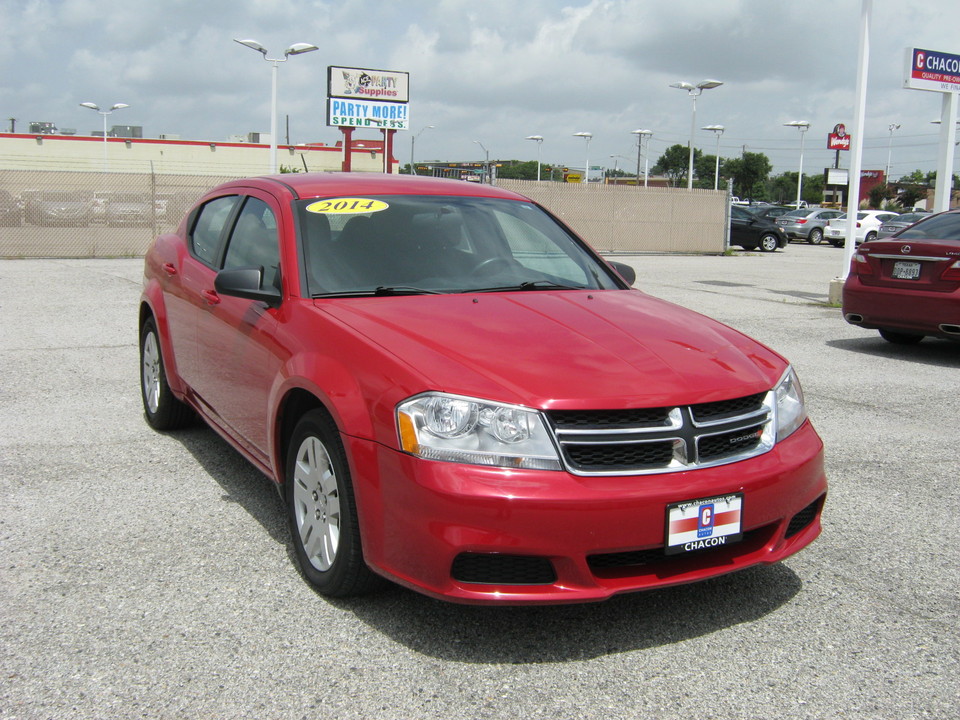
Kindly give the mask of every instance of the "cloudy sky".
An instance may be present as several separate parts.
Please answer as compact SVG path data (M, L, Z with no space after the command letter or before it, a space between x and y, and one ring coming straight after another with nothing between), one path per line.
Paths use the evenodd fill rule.
M269 131L270 65L232 38L256 38L275 58L296 41L316 44L321 51L293 57L279 69L279 113L289 117L291 142L336 142L341 133L325 124L326 69L329 64L410 72L412 132L398 133L397 157L409 162L410 137L429 125L416 142L417 160L482 160L478 139L494 159L537 159L537 147L524 137L541 134L543 162L583 166L587 147L574 132L591 131L590 164L633 169L638 155L632 129L650 128L652 162L669 146L689 140L692 104L685 92L668 86L675 81L721 80L725 85L705 92L697 102L697 146L712 154L717 149L715 136L699 127L716 123L727 127L719 142L721 157L737 156L744 150L766 153L777 172L797 169L800 133L782 123L808 119L804 171L831 166L834 153L826 149L826 134L838 123L853 125L861 0L310 0L0 0L0 123L5 132L16 117L18 133L31 121L50 121L85 135L102 127L102 119L78 103L130 104L110 117L109 124L141 125L147 138L169 133L187 139L222 141L233 135ZM883 169L892 145L892 177L936 167L940 94L902 89L904 48L910 46L960 54L960 3L956 0L874 0L863 167ZM902 126L890 138L890 123Z

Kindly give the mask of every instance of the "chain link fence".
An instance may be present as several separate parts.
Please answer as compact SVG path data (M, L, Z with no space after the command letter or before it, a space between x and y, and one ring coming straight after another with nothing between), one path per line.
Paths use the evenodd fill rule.
M143 255L156 235L175 229L185 213L201 194L210 188L233 178L204 175L177 175L146 173L113 173L23 170L1 170L0 178L0 257L126 257Z
M142 257L156 235L174 230L187 210L207 190L234 177L148 173L115 173L39 170L0 170L0 258L46 257ZM558 216L600 252L615 254L646 253L722 253L725 249L729 219L726 193L707 190L684 190L506 180L498 180L498 186L529 196Z
M649 253L723 253L726 247L729 223L727 193L723 191L605 185L601 184L573 184L499 179L496 186L524 194L547 208L580 235L598 252L614 254Z

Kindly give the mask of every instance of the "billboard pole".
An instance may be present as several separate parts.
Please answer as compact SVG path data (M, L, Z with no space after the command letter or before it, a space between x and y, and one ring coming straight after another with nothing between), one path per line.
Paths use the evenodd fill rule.
M956 140L956 130L958 114L958 92L944 92L942 100L942 107L940 127L940 150L938 160L934 207L935 212L945 211L950 209L953 173L954 155Z

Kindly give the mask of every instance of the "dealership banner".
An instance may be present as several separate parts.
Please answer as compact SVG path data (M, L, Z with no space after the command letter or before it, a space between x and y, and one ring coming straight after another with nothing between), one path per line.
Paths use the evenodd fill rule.
M904 88L944 92L960 92L960 55L914 48L906 48L906 65L904 79Z
M373 129L409 130L409 120L408 105L404 103L379 102L358 100L348 100L340 98L330 98L328 102L327 115L327 126L374 128Z

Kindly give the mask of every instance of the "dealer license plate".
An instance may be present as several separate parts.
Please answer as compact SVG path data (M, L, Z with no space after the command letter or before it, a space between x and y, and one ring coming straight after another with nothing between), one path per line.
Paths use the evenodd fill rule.
M911 280L920 278L921 263L917 262L896 261L894 265L892 277L898 279L909 279Z
M665 554L678 554L732 544L742 539L741 516L743 493L733 494L674 503L667 506Z

